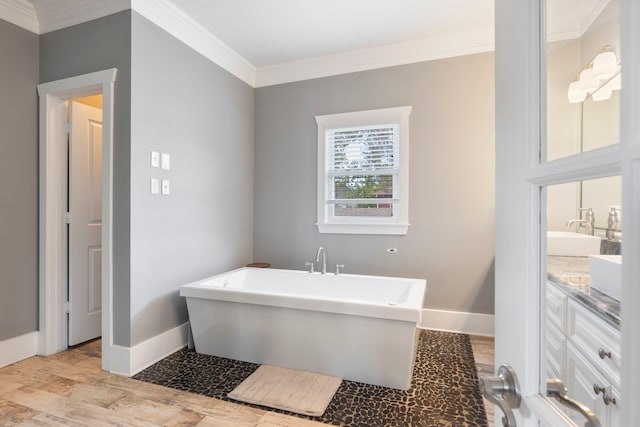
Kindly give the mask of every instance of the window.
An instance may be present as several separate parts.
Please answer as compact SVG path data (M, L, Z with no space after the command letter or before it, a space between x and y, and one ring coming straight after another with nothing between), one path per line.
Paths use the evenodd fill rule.
M369 234L407 234L408 225L408 173L409 117L412 107L397 107L384 109L316 116L318 127L318 229L320 233Z

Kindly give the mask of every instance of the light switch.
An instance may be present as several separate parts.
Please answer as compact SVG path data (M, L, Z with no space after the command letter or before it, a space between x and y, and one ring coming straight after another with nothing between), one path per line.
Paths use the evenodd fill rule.
M151 178L151 194L159 194L160 192L160 180L156 178Z
M170 193L170 181L167 179L163 179L161 182L161 187L162 195L169 195Z
M161 168L167 170L171 169L170 168L170 155L166 153L161 153Z
M160 153L156 151L151 151L151 166L154 167L159 167L160 165Z

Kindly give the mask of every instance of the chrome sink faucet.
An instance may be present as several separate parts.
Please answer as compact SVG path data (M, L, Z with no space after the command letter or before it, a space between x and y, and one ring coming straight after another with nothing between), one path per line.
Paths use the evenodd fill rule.
M585 229L586 234L594 235L595 229L595 216L591 207L587 208L581 208L577 210L582 211L586 211L585 218L583 219L572 219L568 221L566 225L570 228L575 224L582 225Z
M324 247L319 247L319 248L316 254L316 262L320 262L320 258L322 254L322 265L321 274L326 274L327 271L326 266L326 251Z
M606 239L615 239L615 232L619 229L620 225L618 213L619 207L615 206L610 206L610 211L608 215L608 223L606 233Z

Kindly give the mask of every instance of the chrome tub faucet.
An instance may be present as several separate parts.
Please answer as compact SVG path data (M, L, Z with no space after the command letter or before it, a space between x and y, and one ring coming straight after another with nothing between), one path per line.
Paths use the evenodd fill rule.
M324 247L319 247L319 248L316 254L316 262L320 262L320 258L322 254L322 263L321 274L326 274L327 271L326 266L326 251Z

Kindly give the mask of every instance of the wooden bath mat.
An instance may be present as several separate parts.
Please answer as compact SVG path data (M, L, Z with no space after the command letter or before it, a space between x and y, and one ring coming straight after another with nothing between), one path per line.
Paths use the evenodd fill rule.
M269 365L261 365L257 370L232 391L228 394L229 398L240 401L283 410L305 415L318 416L323 414L341 383L341 378Z

